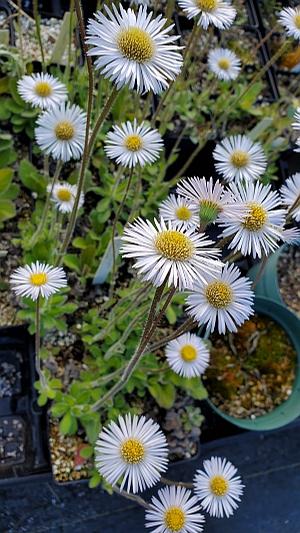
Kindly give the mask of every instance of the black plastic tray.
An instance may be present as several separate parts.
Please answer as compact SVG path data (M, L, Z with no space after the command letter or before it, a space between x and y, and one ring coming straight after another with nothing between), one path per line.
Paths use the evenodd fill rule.
M33 339L28 333L25 326L0 328L0 366L2 366L2 384L0 402L0 486L5 484L36 479L40 477L51 477L51 471L47 429L47 409L37 406L37 393L33 386L37 378L35 374Z

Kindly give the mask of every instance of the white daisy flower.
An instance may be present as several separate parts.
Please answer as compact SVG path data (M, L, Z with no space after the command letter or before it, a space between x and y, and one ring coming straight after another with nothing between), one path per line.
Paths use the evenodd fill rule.
M77 193L77 185L72 185L66 182L62 182L55 185L54 184L53 191L51 183L47 187L47 191L50 192L52 191L51 199L55 204L58 210L63 213L70 213L73 209L74 204ZM81 192L78 206L78 210L83 205L84 201L84 196Z
M29 103L33 106L43 109L47 109L59 104L67 99L67 87L56 78L49 74L45 73L36 73L38 74L25 75L18 81L17 85L18 91L23 100Z
M169 221L175 225L188 228L193 227L197 227L200 221L199 216L199 208L197 204L183 197L170 194L168 198L161 203L159 210L159 214L165 221Z
M248 210L241 220L228 220L221 223L225 228L221 237L233 237L228 246L236 251L240 251L244 256L249 255L260 258L263 254L267 255L277 249L283 227L285 221L286 211L283 209L279 209L281 202L279 195L276 191L272 191L270 185L266 186L258 182L247 182L245 183L233 184L229 185L233 195L239 204L243 203Z
M245 322L253 312L252 306L253 306L254 293L251 289L251 281L247 278L240 276L240 271L235 265L226 263L223 268L221 275L217 279L207 276L207 280L204 282L197 281L192 292L187 299L188 308L187 312L201 324L207 324L207 329L210 331L217 329L220 334L224 334L227 330L231 332L236 332L238 327Z
M202 525L204 521L204 516L199 512L201 508L197 502L197 498L192 495L191 491L181 487L172 486L163 488L158 491L158 497L153 496L151 502L151 509L146 511L145 519L146 519L145 528L152 528L153 533L201 533L203 529Z
M300 173L297 173L287 179L282 187L281 186L280 192L283 205L287 206L290 209L293 205L292 216L297 222L300 222Z
M101 475L112 485L116 485L118 481L122 478L120 489L122 491L126 484L127 493L132 489L133 494L151 487L157 483L161 477L161 473L166 471L168 463L168 450L166 438L160 429L158 424L149 418L148 420L143 416L139 417L135 415L126 414L125 417L119 416L118 423L111 422L107 428L104 427L100 433L95 447L96 455L95 459L96 465Z
M300 6L296 7L297 8L287 7L282 9L279 14L279 21L282 26L286 29L287 35L296 39L300 39Z
M169 365L175 373L188 378L196 377L202 375L206 369L209 363L209 351L205 342L195 334L186 333L175 339L169 342L166 347L165 354Z
M300 130L300 107L298 107L295 112L293 118L296 121L292 123L292 125L293 129L298 130Z
M167 88L171 80L174 80L179 73L183 62L181 54L179 53L180 47L173 43L180 37L175 35L171 36L168 34L174 25L169 26L164 28L166 20L160 15L154 19L152 13L147 14L147 10L145 6L140 7L137 14L130 8L126 10L120 5L119 10L113 5L111 11L108 7L104 6L108 19L100 12L95 14L96 20L89 20L87 31L87 42L90 46L89 55L96 57L95 68L100 70L103 75L115 83L118 89L125 85L140 92L147 92L151 90L156 94Z
M206 178L190 177L180 181L177 187L177 193L190 200L198 204L199 210L200 222L204 224L215 222L220 222L228 218L240 219L241 215L245 213L245 208L237 203L233 198L231 192L226 190L224 186L218 180L214 182L212 176L208 181Z
M261 144L257 142L255 143L245 135L238 135L236 136L231 136L222 140L216 147L213 152L213 156L216 162L215 165L216 170L223 176L226 181L230 182L234 180L239 181L243 179L251 181L260 177L264 172L267 166L267 161L263 150Z
M208 55L208 64L209 68L219 79L227 81L233 80L237 78L241 69L241 62L235 53L228 49L222 48L217 48L210 51Z
M107 134L105 150L106 154L112 159L116 159L117 163L130 168L135 167L138 163L141 167L148 163L152 163L159 157L159 153L163 148L163 142L161 137L157 130L144 125L144 122L138 126L135 118L133 123L128 121L120 126L114 126L113 131Z
M202 508L214 517L221 518L231 516L238 507L238 502L240 502L244 486L241 481L241 477L236 475L237 470L230 461L217 457L212 457L208 460L204 460L203 465L203 470L198 470L194 479L194 490L201 503Z
M155 220L153 225L149 220L137 219L133 224L129 224L125 229L122 239L124 243L121 252L126 257L135 259L135 267L144 280L152 282L157 287L167 280L168 286L174 286L181 290L191 288L196 279L204 279L207 273L216 274L220 271L221 263L215 259L219 256L219 250L209 247L214 243L203 235L194 233L193 229L179 228L170 223L166 224L162 218L160 222Z
M207 29L210 24L211 24L220 29L225 29L231 26L236 16L236 10L231 4L230 0L178 0L178 4L186 14L189 19L199 16L198 23L202 28Z
M67 286L67 281L65 273L62 268L54 267L37 261L26 266L17 268L10 277L10 282L13 289L17 295L29 297L33 300L37 300L39 296L46 298L57 292L62 288Z
M58 159L66 162L72 159L80 159L83 152L85 137L86 117L86 113L81 110L78 106L63 103L43 112L39 117L37 121L37 126L35 130L36 141L40 148L47 154L51 154L54 159Z

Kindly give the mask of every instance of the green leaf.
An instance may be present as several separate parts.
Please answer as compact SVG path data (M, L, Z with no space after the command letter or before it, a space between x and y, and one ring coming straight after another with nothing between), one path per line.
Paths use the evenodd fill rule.
M65 265L66 266L72 270L74 270L78 273L82 272L81 271L80 264L80 260L77 255L73 254L68 254L64 256L64 260L63 261Z
M46 192L47 183L47 179L41 174L37 170L28 160L24 159L20 162L19 172L19 176L23 184L29 189L35 192L40 196L44 196Z
M92 446L87 445L82 448L81 448L80 452L80 456L86 459L90 458L93 454L94 451Z
M7 190L11 182L13 175L13 170L9 168L3 168L1 169L0 170L0 194L1 194Z
M176 322L177 316L176 318L176 313L173 306L171 305L169 305L166 311L166 317L169 323L169 324L174 325Z
M15 205L9 200L4 199L0 199L0 222L2 222L9 219L14 217L16 213Z
M51 412L54 417L60 417L64 415L69 408L69 407L67 404L63 403L55 403L51 408Z
M251 107L256 101L258 97L261 93L263 88L263 84L260 80L259 82L253 84L242 98L240 99L238 104L240 108L244 110L244 111L248 111Z
M77 428L77 422L76 418L72 415L70 411L68 411L63 417L59 425L60 432L65 435L66 434L73 434L76 432Z
M99 473L97 472L96 471L90 479L89 482L89 488L96 488L101 482L101 477Z
M170 409L173 405L175 401L176 395L176 390L174 385L170 384L162 385L158 383L152 383L154 384L148 385L148 389L150 393L154 398L160 407L167 409Z
M42 392L39 396L37 401L38 405L42 407L42 406L46 405L47 401L48 401L48 397L46 392Z

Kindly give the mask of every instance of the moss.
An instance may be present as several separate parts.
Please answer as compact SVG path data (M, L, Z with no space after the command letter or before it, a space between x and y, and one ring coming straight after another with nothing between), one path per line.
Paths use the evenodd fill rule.
M288 397L295 377L296 353L290 341L282 327L268 318L256 315L244 324L236 334L228 334L222 337L214 334L211 338L212 343L211 356L211 363L205 377L205 382L213 402L232 415L230 403L234 406L235 416L246 417L249 410L249 416L253 414L262 414L269 411Z

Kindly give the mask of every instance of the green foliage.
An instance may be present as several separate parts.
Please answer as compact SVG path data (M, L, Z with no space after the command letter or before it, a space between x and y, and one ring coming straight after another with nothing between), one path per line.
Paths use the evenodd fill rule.
M30 163L27 159L23 159L20 163L19 168L19 177L24 186L31 191L35 192L39 197L45 196L47 184L47 178L37 170L32 163Z
M66 331L67 325L65 318L65 315L74 313L78 307L78 303L70 302L68 301L68 297L66 293L60 292L52 296L47 300L42 300L41 306L42 322L42 335L48 330L55 329L62 331ZM34 301L29 298L23 298L23 309L19 310L17 315L20 319L29 323L29 331L32 335L35 331L35 310L36 306Z

